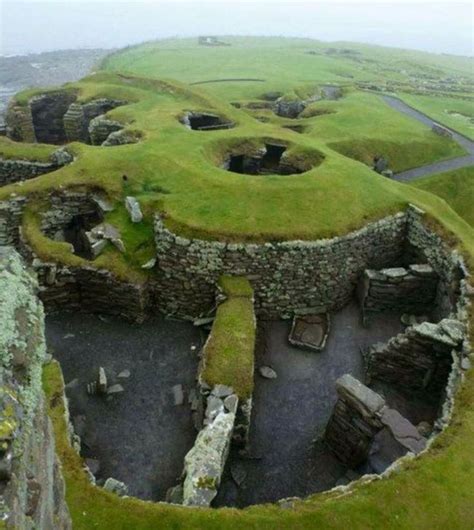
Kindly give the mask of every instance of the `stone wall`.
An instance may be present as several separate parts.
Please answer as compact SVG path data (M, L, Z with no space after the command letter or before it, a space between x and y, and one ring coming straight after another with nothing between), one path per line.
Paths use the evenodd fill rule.
M67 138L63 120L63 118L72 102L76 99L75 93L63 90L55 92L47 93L32 97L29 102L32 118L36 141L41 143L56 144L63 144L67 142Z
M341 237L311 242L299 241L259 244L235 244L186 239L175 235L165 228L161 219L157 217L155 223L155 238L157 250L156 295L158 305L165 311L171 313L197 315L209 309L214 303L217 279L223 274L246 276L250 281L255 293L255 303L257 314L263 317L289 316L294 312L316 313L335 310L342 307L351 299L359 277L367 267L376 268L397 264L403 255L406 233L406 216L401 213L370 224L362 229Z
M358 296L361 307L364 314L372 312L391 311L421 315L431 313L437 292L438 276L429 264L413 264L406 268L402 267L376 270L370 269L365 271L358 285Z
M378 394L348 374L345 374L336 381L336 387L338 398L326 428L324 438L326 444L342 463L352 469L364 464L371 466L373 471L382 472L396 459L410 451L416 454L423 450L426 445L426 441L409 421L404 418L395 410L388 407L384 399Z
M19 231L22 220L23 211L26 203L26 198L12 194L8 200L0 201L0 246L11 245L18 247L19 243Z
M30 161L24 160L4 159L0 158L0 186L7 185L16 182L34 178L40 175L52 172L73 161L73 157L65 149L61 149L52 153L49 162Z
M121 105L127 104L125 101L102 98L101 99L93 100L87 103L72 103L69 107L63 119L67 138L69 142L76 141L80 141L86 143L91 143L91 139L89 133L89 125L91 120Z
M25 268L18 254L10 247L0 247L0 368L2 385L0 389L0 447L0 479L1 483L0 516L8 528L29 530L37 529L70 529L71 524L67 506L65 502L65 490L60 465L55 454L55 444L51 423L47 415L41 380L42 366L46 353L44 334L44 315L42 306L36 297L37 281Z
M36 141L31 110L29 106L19 106L11 102L7 110L6 119L6 134L11 140L32 143Z
M404 333L399 334L391 339L385 344L376 344L369 349L365 356L367 368L367 375L370 381L374 379L388 383L409 395L416 393L422 393L431 399L438 400L446 386L453 362L452 350L460 350L464 337L464 326L460 321L449 319L443 319L437 324L425 322L408 328Z

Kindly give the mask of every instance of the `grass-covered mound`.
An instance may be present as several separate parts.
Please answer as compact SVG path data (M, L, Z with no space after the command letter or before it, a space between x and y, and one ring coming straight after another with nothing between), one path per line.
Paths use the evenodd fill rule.
M219 283L226 300L219 305L210 335L203 349L203 369L201 373L202 380L212 387L217 384L224 384L232 387L240 398L247 398L252 396L254 371L254 354L256 327L256 321L253 306L253 291L247 279L236 277L222 277Z
M469 224L474 228L474 166L471 167L454 170L429 177L420 179L413 183L414 187L430 192L442 198Z
M31 222L42 208L47 208L46 196L52 189L79 187L103 191L116 208L105 217L121 231L126 247L125 255L109 248L95 263L110 269L122 277L136 278L145 276L141 267L154 253L152 230L153 214L161 212L168 228L185 236L231 241L308 240L334 236L359 228L367 222L405 208L410 201L435 214L444 215L430 195L380 176L354 158L369 162L370 156L387 150L390 165L395 168L405 168L453 156L462 152L455 144L432 133L427 127L393 110L375 95L347 89L341 100L316 102L321 108L335 112L304 119L305 133L300 134L283 127L289 120L273 115L268 123L259 122L245 110L236 108L203 89L180 84L105 72L100 72L69 86L83 103L103 96L129 102L108 112L107 116L124 124L126 129L142 132L139 143L110 147L93 146L75 142L66 146L75 158L73 163L58 170L29 181L0 188L0 201L15 193L33 197L28 207ZM226 171L219 166L228 146L236 142L257 143L263 138L275 138L291 147L290 152L304 161L317 154L314 167L299 175L243 175ZM234 128L209 132L188 130L178 119L188 110L209 112L224 116L236 124ZM43 257L68 262L64 245L45 238L33 227L28 231L33 247ZM0 137L0 151L13 158L38 153L45 157L53 146L15 143ZM123 204L124 196L136 196L145 215L143 224L131 224ZM342 144L349 149L350 159L337 152ZM69 255L75 263L83 258Z

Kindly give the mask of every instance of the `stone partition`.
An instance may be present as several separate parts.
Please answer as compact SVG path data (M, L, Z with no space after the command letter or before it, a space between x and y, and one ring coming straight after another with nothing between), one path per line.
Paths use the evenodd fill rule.
M373 312L393 311L400 313L413 313L419 315L431 313L436 297L437 291L438 277L431 266L427 264L413 264L406 268L402 267L376 270L370 269L365 271L359 283L357 291L360 304L363 315Z
M11 140L32 143L36 141L35 131L34 129L31 108L27 105L22 106L15 104L13 100L8 107L6 117L6 134Z
M42 365L46 354L43 307L36 297L37 280L26 271L18 254L10 247L0 247L0 372L2 383L0 390L0 421L2 426L0 434L0 480L1 484L0 517L6 528L27 530L40 529L71 529L71 523L65 499L65 488L60 466L55 454L55 443L51 423L47 415L45 400L41 384Z
M371 347L365 355L368 379L386 382L410 396L414 393L422 393L431 399L439 399L443 390L446 386L453 362L452 352L461 349L464 337L464 326L460 321L449 319L443 319L437 324L425 322L408 328L405 332L394 337L385 344L377 344Z
M403 255L406 232L406 216L402 212L368 225L364 228L344 236L326 240L255 244L236 244L186 239L175 235L165 228L161 219L157 217L155 221L155 236L157 251L157 269L156 280L157 302L166 312L172 313L197 315L213 306L217 280L221 274L245 276L250 280L255 293L255 308L260 317L288 317L293 313L318 313L336 310L342 307L351 299L360 274L368 267L380 267L397 264Z
M67 137L64 124L63 119L70 105L76 98L76 93L65 90L58 90L58 91L41 94L32 97L29 101L29 106L31 110L32 120L36 141L41 143L56 144L63 144L67 142Z
M377 471L381 472L399 457L410 451L416 454L423 450L426 445L426 440L420 435L415 427L395 410L388 407L384 399L379 395L350 375L346 373L336 381L336 387L338 398L326 428L324 438L325 442L338 459L351 469L355 468L367 462L371 453L375 466L381 466ZM374 448L374 441L378 442Z

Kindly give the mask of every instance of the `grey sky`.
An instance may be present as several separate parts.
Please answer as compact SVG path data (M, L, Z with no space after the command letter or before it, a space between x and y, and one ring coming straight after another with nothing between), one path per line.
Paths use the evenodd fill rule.
M0 54L18 54L71 48L118 47L148 40L173 36L193 36L201 34L267 35L305 36L327 41L342 40L374 43L384 45L466 55L473 55L473 22L472 4L463 2L436 3L428 2L359 2L355 1L337 2L287 2L263 0L259 2L228 0L216 2L181 1L169 2L119 2L111 0L82 1L78 0L60 1L40 1L0 0Z

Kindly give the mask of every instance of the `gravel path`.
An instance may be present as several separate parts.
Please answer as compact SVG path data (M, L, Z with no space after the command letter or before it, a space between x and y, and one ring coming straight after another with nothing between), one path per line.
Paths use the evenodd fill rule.
M467 155L439 162L408 170L395 174L393 179L401 181L409 181L420 177L433 175L438 173L470 166L474 165L474 142L453 130L448 128L452 133L452 138L467 151ZM398 111L409 116L430 127L436 122L431 118L411 107L396 97L388 96L382 96L382 98L389 106Z

